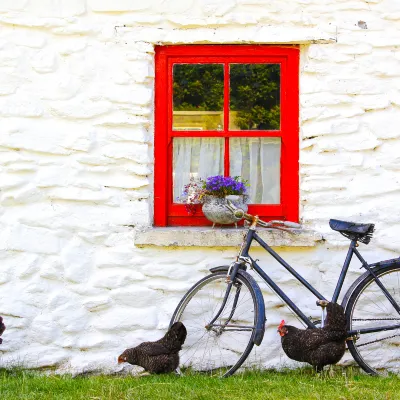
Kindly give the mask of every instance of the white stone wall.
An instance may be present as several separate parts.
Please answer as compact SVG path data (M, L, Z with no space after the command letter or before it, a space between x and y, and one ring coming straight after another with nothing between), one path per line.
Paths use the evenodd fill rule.
M374 241L367 247L366 258L371 261L398 256L400 248L400 2L396 0L65 0L0 0L0 313L9 327L3 336L1 365L21 365L33 367L54 367L59 370L116 369L116 356L126 347L161 336L176 305L186 289L212 266L229 263L236 252L233 248L195 249L136 248L133 241L135 226L152 225L154 82L154 45L166 43L301 43L301 218L305 225L324 234L328 242L312 249L282 249L282 254L324 293L330 294L345 253L344 240L328 231L329 217L378 223ZM283 358L275 328L282 317L295 322L274 297L265 293L270 307L265 347L274 350L264 357L265 365L274 366L288 359ZM274 274L309 313L315 315L314 299L296 288L294 281L278 271L259 250L254 250L263 265L272 265ZM354 266L350 279L360 271Z

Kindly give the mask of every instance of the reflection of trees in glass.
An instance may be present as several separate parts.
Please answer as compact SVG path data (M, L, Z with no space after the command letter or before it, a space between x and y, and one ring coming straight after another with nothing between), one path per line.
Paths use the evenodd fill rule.
M219 111L223 110L223 96L224 90L223 65L219 64L175 64L173 70L173 107L174 111Z
M280 64L230 64L230 111L236 111L235 125L244 130L250 129L269 130L280 130Z
M230 64L230 111L232 111L233 125L242 130L256 129L261 130L280 130L280 64ZM221 111L223 107L224 73L222 64L175 64L173 70L173 105L174 111Z

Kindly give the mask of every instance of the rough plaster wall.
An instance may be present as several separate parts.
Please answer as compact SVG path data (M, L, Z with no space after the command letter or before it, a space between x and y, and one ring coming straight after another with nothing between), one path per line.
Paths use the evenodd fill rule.
M367 251L368 260L395 257L400 248L400 199L399 188L400 152L400 2L396 0L324 0L146 0L0 0L0 249L0 311L8 326L1 349L3 364L21 364L32 367L53 366L61 370L116 369L115 358L121 350L140 341L159 337L167 326L174 307L188 287L205 273L209 267L232 261L235 249L137 249L133 242L134 226L152 224L152 212L154 43L302 43L301 83L301 214L304 224L326 234L327 243L311 250L284 249L282 254L323 292L330 294L345 252L344 241L328 232L327 220L332 217L377 223L377 235ZM268 314L268 329L264 346L274 349L262 359L272 367L287 361L280 350L276 327L282 317L294 322L274 297L266 294L267 304L274 306ZM292 280L273 269L275 275L310 314L317 315L313 299L297 290ZM305 43L333 39L338 41L330 44ZM268 259L256 249L261 262ZM351 278L359 272L354 266Z

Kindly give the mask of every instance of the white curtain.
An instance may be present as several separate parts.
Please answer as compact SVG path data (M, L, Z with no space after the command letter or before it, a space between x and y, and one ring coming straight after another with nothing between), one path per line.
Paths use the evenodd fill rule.
M280 138L230 138L230 176L240 176L243 180L247 180L250 185L248 189L249 203L256 204L280 204L280 172L281 142ZM174 138L173 147L173 186L174 202L178 202L177 198L182 195L185 185L189 182L191 177L205 179L210 176L224 175L224 139L220 138Z
M243 180L247 180L250 185L248 190L249 198L249 203L256 204L280 204L280 172L281 142L280 138L230 138L230 176L241 176Z
M177 198L182 195L185 185L189 182L191 177L197 179L202 178L204 181L208 176L223 175L224 171L224 139L220 138L174 138L173 147L173 188L174 202L178 202Z

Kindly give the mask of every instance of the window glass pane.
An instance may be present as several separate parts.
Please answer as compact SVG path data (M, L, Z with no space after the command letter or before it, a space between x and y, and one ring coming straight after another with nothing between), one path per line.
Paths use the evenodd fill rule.
M230 64L230 102L229 125L230 130L280 130L280 64Z
M210 176L223 175L224 169L224 139L220 138L173 138L173 202L182 202L177 199L182 195L185 185L190 182L190 178L201 179L205 179Z
M254 204L280 204L280 172L281 142L281 138L230 138L230 176L241 176L243 180L247 180L250 185L248 189L249 199L249 203Z
M223 130L223 123L224 76L223 65L219 64L175 64L173 67L173 130Z

